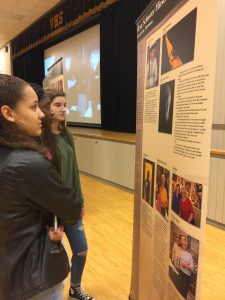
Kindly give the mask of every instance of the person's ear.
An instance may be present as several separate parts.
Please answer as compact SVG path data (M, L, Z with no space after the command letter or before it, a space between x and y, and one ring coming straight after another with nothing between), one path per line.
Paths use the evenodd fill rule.
M11 122L15 122L15 117L14 119L13 111L9 106L5 105L4 104L1 108L1 113L5 119Z

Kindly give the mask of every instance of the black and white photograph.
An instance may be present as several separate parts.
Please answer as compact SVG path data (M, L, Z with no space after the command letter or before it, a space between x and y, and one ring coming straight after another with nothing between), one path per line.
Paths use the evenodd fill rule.
M158 39L158 40L148 45L147 49L146 68L146 89L147 89L158 86L159 78L159 65L160 45L160 39Z
M173 116L174 98L174 94L175 80L172 80L161 85L160 88L160 97L159 112L159 116L158 131L162 133L171 134L172 134Z

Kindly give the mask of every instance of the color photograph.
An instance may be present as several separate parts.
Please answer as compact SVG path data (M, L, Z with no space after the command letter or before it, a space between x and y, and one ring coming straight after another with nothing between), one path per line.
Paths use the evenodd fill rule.
M46 88L63 90L64 88L64 84L63 65L63 57L61 57L61 58L51 65L48 69L48 73L47 77L44 78L43 83L43 87Z
M163 36L162 51L162 57L161 74L164 74L185 64L193 60L194 58L195 40L196 24L197 12L197 8L192 11L174 26Z
M173 222L171 222L170 242L169 263L169 276L173 283L175 287L182 297L187 300L194 300L196 295L196 287L198 266L199 248L199 241L186 233Z
M174 212L181 218L187 222L197 227L200 227L201 221L201 214L202 196L202 192L203 188L201 184L185 179L173 173L172 178L172 203L171 207L173 212Z
M154 184L154 175L155 163L151 162L150 160L144 159L143 162L143 183L142 198L153 207L153 202L154 188L153 190Z
M166 169L165 168L160 166L161 165L157 165L156 172L156 186L155 203L155 207L158 212L167 220L168 220L168 214L169 198L169 194L170 176L170 172Z

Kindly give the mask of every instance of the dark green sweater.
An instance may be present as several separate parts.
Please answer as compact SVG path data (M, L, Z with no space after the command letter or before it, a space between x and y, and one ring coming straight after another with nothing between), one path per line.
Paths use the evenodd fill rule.
M72 134L68 131L69 143L66 137L62 134L61 133L57 134L54 134L56 142L58 147L58 151L60 152L59 166L60 170L60 175L65 186L72 188L74 190L78 191L79 196L82 203L82 205L84 201L82 192L81 187L80 180L75 151L73 139Z

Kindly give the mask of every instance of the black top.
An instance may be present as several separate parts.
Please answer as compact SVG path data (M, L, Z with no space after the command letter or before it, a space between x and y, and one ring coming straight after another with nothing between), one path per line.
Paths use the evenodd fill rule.
M52 218L52 214L57 215L65 225L74 224L79 219L81 212L81 204L76 192L71 190L70 188L64 187L60 178L53 165L43 156L33 151L25 150L15 150L0 146L0 300L25 300L51 287L65 279L69 272L68 263L68 257L59 255L50 256L49 245L51 242L48 237L46 230L46 226Z

